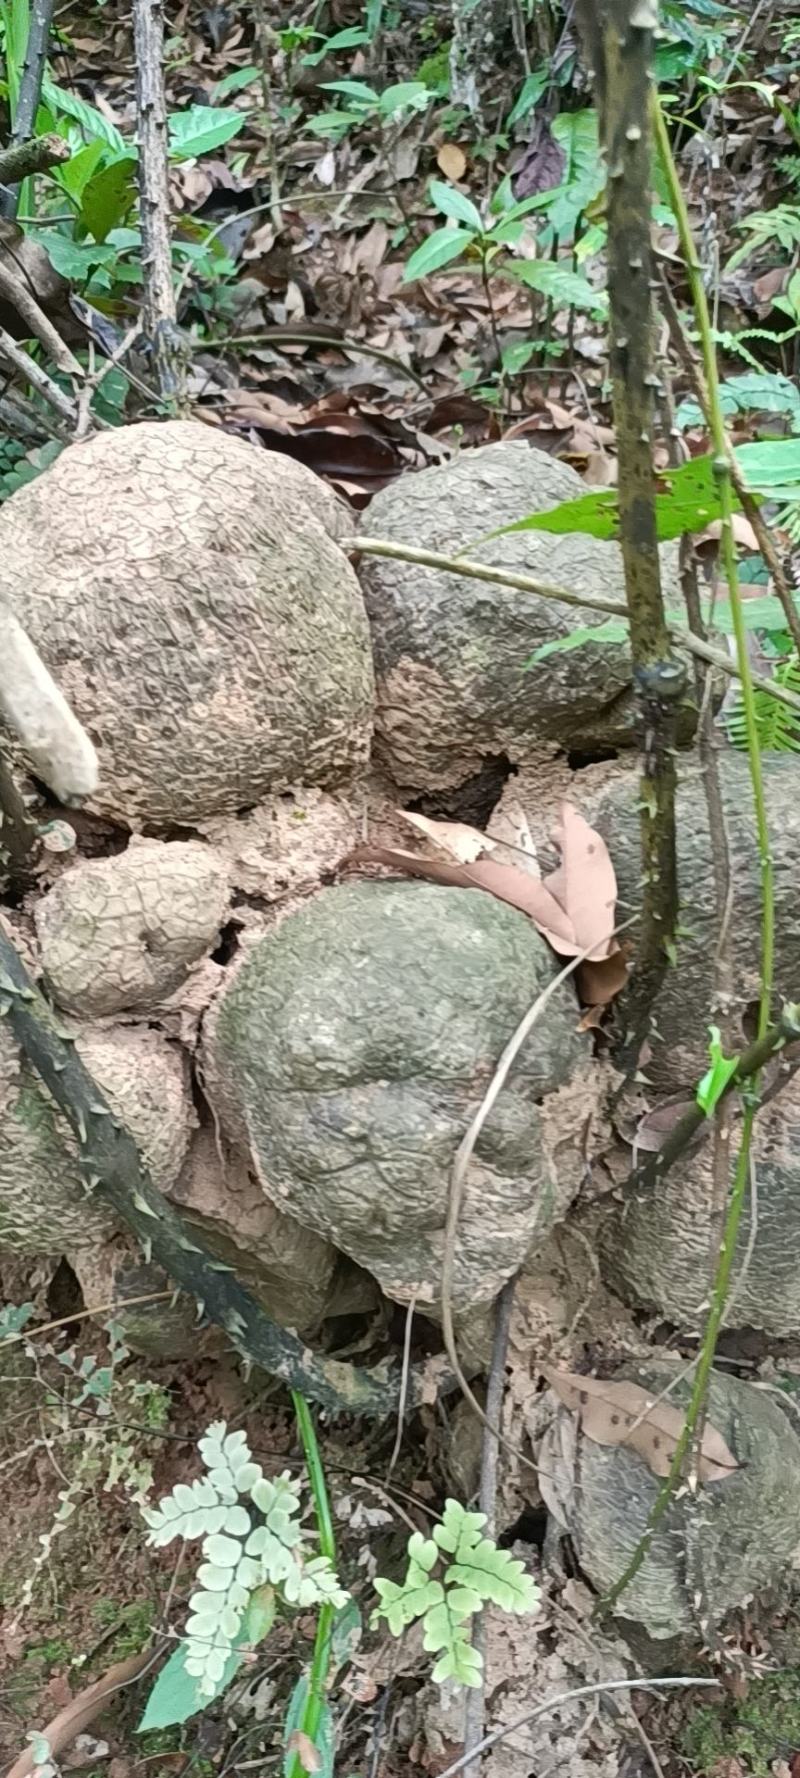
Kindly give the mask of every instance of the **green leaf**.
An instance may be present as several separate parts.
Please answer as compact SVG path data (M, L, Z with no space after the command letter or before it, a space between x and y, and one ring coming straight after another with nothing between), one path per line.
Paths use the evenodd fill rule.
M308 1696L308 1683L306 1675L301 1675L294 1687L284 1719L284 1753L283 1768L284 1778L290 1778L298 1754L288 1744L293 1734L302 1728ZM314 1740L314 1745L320 1761L317 1778L334 1778L335 1740L333 1716L328 1703L323 1704Z
M712 1114L728 1083L736 1072L739 1057L727 1058L723 1055L720 1029L713 1025L709 1029L710 1040L709 1047L711 1066L698 1085L696 1092L696 1101L707 1118Z
M120 157L99 170L89 181L84 191L80 209L81 223L97 242L104 242L111 230L124 222L136 199L135 169L138 163L132 155Z
M604 291L594 289L587 279L553 261L541 260L526 261L518 259L505 266L504 271L529 288L534 289L547 297L555 306L586 310L598 316L605 315L608 309L608 298Z
M659 479L667 481L670 491L656 495L655 504L657 534L659 541L674 539L687 532L702 530L721 513L718 484L712 458L708 456L693 459L674 470L659 472ZM619 508L617 490L602 490L565 502L544 512L531 514L476 541L484 542L494 537L518 531L539 530L560 534L580 532L605 540L619 538ZM740 510L734 496L734 510Z
M320 90L327 90L336 92L357 100L365 105L372 106L378 106L379 96L376 90L367 84L358 80L348 79L338 79L319 83Z
M526 669L547 659L551 654L567 652L579 647L590 644L629 644L629 629L625 620L621 618L611 617L594 627L580 627L572 631L566 636L546 642L536 649L524 664Z
M138 1725L137 1732L141 1733L182 1723L199 1711L208 1707L210 1696L200 1691L200 1678L186 1671L187 1645L181 1641L160 1672L149 1695L144 1713ZM229 1683L242 1663L243 1656L233 1650L228 1657L215 1694L219 1696Z
M539 1590L520 1562L481 1534L486 1515L467 1512L457 1501L447 1500L440 1525L434 1527L434 1537L439 1547L451 1553L454 1559L444 1575L447 1586L466 1589L485 1601L490 1601L509 1611L523 1613L537 1610L540 1594Z
M431 180L429 187L429 195L436 209L449 218L463 223L476 234L483 233L483 224L481 216L476 206L469 198L454 187L437 180Z
M170 156L179 162L199 157L227 143L245 126L248 114L242 110L195 104L181 111L171 113L168 118Z
M126 143L120 131L91 104L74 93L57 85L46 71L42 83L42 99L56 116L61 115L71 118L78 123L92 140L98 139L118 153L130 152L130 145Z
M431 95L424 83L419 81L410 81L395 84L387 88L381 93L379 101L379 111L382 116L392 116L406 109L423 110L430 103Z
M527 75L520 92L506 120L505 128L511 128L516 123L523 120L535 107L546 90L549 76L545 69L537 69Z
M419 1617L424 1616L429 1609L444 1599L444 1588L440 1582L423 1575L421 1580L407 1579L402 1585L378 1576L374 1584L381 1602L373 1615L373 1621L385 1618L391 1633L397 1637L406 1626Z
M258 67L250 65L246 67L233 69L213 86L213 99L215 104L231 94L245 89L260 80L260 71Z
M719 391L722 410L727 417L752 411L769 412L789 415L800 426L800 393L793 379L778 373L746 372L721 382ZM682 401L676 412L676 425L683 430L702 426L706 423L700 406L693 398Z
M404 266L403 281L409 282L429 275L454 259L462 256L475 240L475 233L465 228L435 230L412 254Z
M37 229L37 240L47 253L55 269L68 279L80 282L85 281L94 269L100 266L114 266L117 251L110 245L75 241L55 229Z
M304 54L301 60L303 66L315 66L330 54L346 48L355 47L370 41L368 32L362 27L347 27L325 39L317 50ZM311 35L321 35L312 31Z
M736 447L735 458L751 490L762 493L771 500L791 500L800 498L800 436L755 442Z
M62 187L77 203L80 199L86 185L96 170L106 151L106 146L102 140L97 138L76 153L72 155L69 161L54 169L55 176Z

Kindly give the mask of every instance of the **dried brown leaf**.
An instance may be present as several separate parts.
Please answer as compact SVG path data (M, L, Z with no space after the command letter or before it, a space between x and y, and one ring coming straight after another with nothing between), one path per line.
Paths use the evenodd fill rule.
M469 864L478 859L483 852L493 850L492 843L483 832L458 822L436 821L415 812L398 810L399 817L423 834L439 851L461 863Z
M661 1105L646 1113L641 1119L636 1129L633 1147L644 1152L657 1152L663 1145L667 1137L681 1120L693 1101L686 1098L681 1098L668 1104Z
M652 1394L638 1385L626 1380L602 1380L545 1367L543 1371L554 1391L569 1409L578 1415L585 1437L604 1446L628 1445L642 1457L655 1476L664 1477L668 1474L684 1422L683 1411L667 1400L654 1401ZM719 1431L708 1422L704 1428L698 1471L700 1480L707 1482L725 1479L740 1466Z
M467 157L463 149L455 143L445 141L439 149L436 157L437 165L446 178L456 182L463 178L467 167Z
M351 861L380 863L426 879L460 887L482 889L527 914L556 950L563 955L577 955L582 948L573 942L567 919L562 909L543 885L515 868L484 859L470 865L449 864L400 850L365 845L357 847L350 856Z
M553 836L561 851L561 863L557 870L544 880L544 884L564 909L571 926L577 952L592 946L591 960L607 957L614 946L613 936L617 890L615 874L605 843L574 806L565 801L561 806L559 823Z
M286 1743L286 1753L297 1753L301 1764L307 1773L313 1774L321 1770L322 1764L322 1759L318 1750L314 1743L304 1731L297 1729L290 1734Z
M587 960L580 965L576 972L576 985L580 1001L588 1007L597 1009L607 1006L627 986L628 972L627 960L622 948L615 948L605 959Z

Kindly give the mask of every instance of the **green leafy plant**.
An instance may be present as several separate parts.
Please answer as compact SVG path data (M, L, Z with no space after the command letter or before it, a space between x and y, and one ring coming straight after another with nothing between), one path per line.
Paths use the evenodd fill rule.
M754 693L754 711L758 744L761 752L800 752L800 716L791 708L770 697L757 689ZM725 717L725 728L731 743L740 750L745 750L747 745L745 715L741 695L737 694ZM775 667L773 677L778 685L800 696L800 661L793 651L787 658Z
M432 100L430 90L422 80L406 81L389 86L380 93L361 80L338 79L319 83L322 90L342 95L348 102L347 106L321 112L307 120L306 128L312 133L340 141L351 129L373 123L380 127L400 121L410 113L426 109Z
M160 1549L178 1538L188 1541L202 1539L202 1558L182 1644L181 1675L196 1681L194 1710L218 1694L227 1682L252 1596L257 1593L264 1604L263 1587L271 1588L285 1604L304 1608L325 1604L338 1608L348 1599L327 1556L307 1554L299 1521L300 1483L286 1472L270 1481L251 1456L244 1431L228 1433L224 1421L211 1425L198 1446L208 1474L190 1485L181 1483L155 1507L141 1509L149 1528L148 1543ZM163 1686L167 1668L157 1682Z
M450 1498L430 1540L415 1531L407 1545L408 1567L402 1584L380 1577L374 1582L381 1601L373 1616L373 1624L384 1618L392 1635L399 1636L415 1620L422 1619L425 1649L438 1657L432 1672L437 1683L449 1679L465 1686L479 1686L483 1659L472 1643L470 1621L489 1601L514 1614L533 1613L539 1608L540 1592L519 1561L482 1534L486 1521L485 1514L471 1512Z

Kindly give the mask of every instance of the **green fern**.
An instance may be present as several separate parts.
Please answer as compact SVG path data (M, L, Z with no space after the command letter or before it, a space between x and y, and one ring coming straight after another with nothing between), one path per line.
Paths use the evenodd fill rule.
M432 1674L437 1683L449 1678L459 1685L477 1687L481 1682L482 1658L472 1645L469 1621L489 1601L517 1615L538 1610L539 1590L520 1562L483 1535L485 1514L468 1512L458 1501L447 1500L442 1518L429 1540L414 1532L407 1545L408 1567L402 1584L378 1577L374 1583L381 1602L373 1615L372 1624L384 1617L392 1634L398 1637L411 1622L422 1618L425 1650L440 1655Z
M754 691L754 704L759 747L762 752L800 752L800 714L763 692ZM733 746L746 752L747 744L744 709L739 695L725 718L726 733ZM776 684L800 696L800 660L795 652L777 666L773 676Z

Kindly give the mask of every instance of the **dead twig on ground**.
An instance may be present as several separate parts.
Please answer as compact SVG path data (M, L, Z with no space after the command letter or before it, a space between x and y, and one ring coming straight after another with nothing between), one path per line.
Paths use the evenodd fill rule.
M690 1675L662 1678L636 1678L600 1682L570 1689L543 1703L483 1738L473 1753L464 1754L441 1773L438 1778L456 1778L477 1754L482 1754L530 1723L558 1709L564 1704L581 1698L596 1697L622 1690L635 1690L648 1691L681 1688L719 1688L719 1680L698 1678Z
M0 262L0 295L14 308L33 337L39 340L58 369L68 376L80 379L83 374L81 365L42 309L30 290L22 280L13 274L7 266Z

